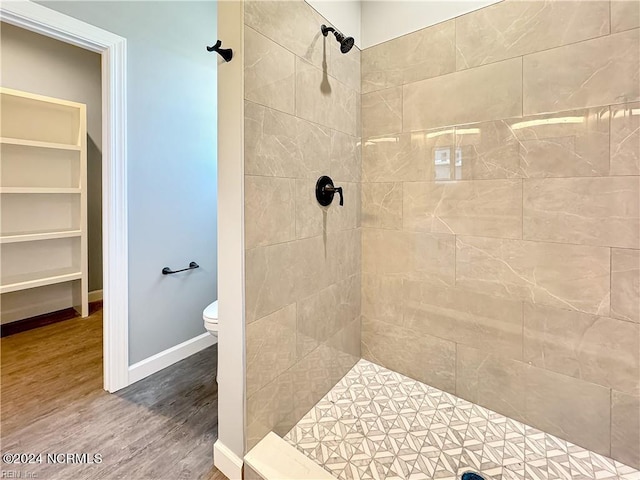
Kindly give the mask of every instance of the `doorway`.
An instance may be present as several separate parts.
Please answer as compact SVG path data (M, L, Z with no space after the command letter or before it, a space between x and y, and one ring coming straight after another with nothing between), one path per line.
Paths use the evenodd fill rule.
M126 39L31 2L4 2L0 8L1 18L4 23L100 54L101 122L100 130L102 151L101 186L102 221L103 311L103 388L112 393L128 385L128 282L126 144Z

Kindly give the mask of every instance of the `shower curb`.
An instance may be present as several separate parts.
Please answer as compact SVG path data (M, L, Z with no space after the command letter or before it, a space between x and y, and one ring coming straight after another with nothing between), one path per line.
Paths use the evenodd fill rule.
M244 458L245 466L245 480L336 480L333 476L301 452L273 432L269 432ZM248 477L247 466L253 471Z

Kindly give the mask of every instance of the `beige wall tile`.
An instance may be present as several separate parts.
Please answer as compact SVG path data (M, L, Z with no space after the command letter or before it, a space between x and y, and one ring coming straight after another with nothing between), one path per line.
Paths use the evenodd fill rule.
M295 363L296 359L296 305L292 304L260 319L248 325L246 331L246 354L247 370L246 385L247 395L250 396L281 374Z
M330 130L326 128L278 111L245 101L245 174L252 175L288 177L293 178L307 178L315 180L329 170Z
M388 323L394 325L403 325L403 313L404 307L402 303L403 281L399 276L387 275L382 275L362 273L362 315L370 319Z
M336 296L337 300L332 313L334 317L333 324L336 327L332 330L329 339L333 338L334 343L329 342L334 346L342 345L340 338L334 338L340 332L347 328L354 328L353 321L360 321L361 313L362 284L360 274L356 274L342 281L333 284L333 287L337 292ZM347 342L345 352L352 354L354 353L349 342ZM361 335L357 332L357 336Z
M576 178L525 180L523 202L524 239L539 240L590 245L640 248L640 177L602 177L600 178Z
M329 233L323 241L322 248L322 252L329 265L330 279L335 282L349 277L361 273L362 245L362 240L361 229L356 229L344 230Z
M296 238L300 239L322 235L326 230L327 226L328 208L320 205L317 201L315 194L316 180L310 179L297 179L295 182L296 197L295 204L295 224Z
M244 152L245 162L245 174L290 177L296 177L299 173L299 167L298 148L295 134L297 121L295 117L251 102L245 102L244 130L245 134Z
M634 323L572 311L525 303L524 314L524 360L532 365L607 387L630 393L640 394L640 325Z
M337 349L326 344L321 345L295 364L290 370L295 392L293 416L298 420L312 408L347 372L355 362L347 368L344 362L340 361Z
M403 121L403 131L423 130L442 126L502 119L522 115L522 58L517 58L421 81L404 86L403 99L404 110Z
M526 365L518 361L494 354L490 349L478 349L465 345L457 345L456 395L519 421L525 421L525 380L524 376Z
M451 164L436 167L436 179L443 180L466 180L512 178L521 178L519 155L519 144L508 120L497 121L458 126L455 129L455 145L460 165L455 165L455 169L452 169Z
M244 69L245 87L245 99L289 113L294 113L295 93L295 56L273 41L250 28L245 28L245 65Z
M326 239L322 236L308 238L291 242L263 247L258 247L246 251L246 274L245 278L246 304L246 321L249 323L312 294L334 283L359 273L360 265L360 241L359 230L354 229L328 235Z
M360 317L361 284L359 275L355 275L347 279L332 285L298 301L297 322L297 357L301 359L352 322Z
M399 230L402 229L403 215L403 183L364 183L362 186L362 226L367 227L393 229Z
M302 119L297 119L295 134L296 134L296 142L299 152L299 168L298 177L316 180L330 168L330 160L329 156L330 148L330 130L324 126L317 125Z
M617 249L613 248L611 252L611 316L615 318L621 319L633 322L640 323L640 250Z
M360 182L362 174L361 147L360 137L351 136L331 129L330 152L330 175L334 181L341 181Z
M327 211L327 231L331 232L341 230L353 229L360 226L361 200L361 187L359 183L345 182L338 182L334 179L335 186L342 187L343 191L343 206L339 205L339 195L336 194L333 201L330 206L326 207ZM315 185L312 190L315 196Z
M474 235L480 235L505 238L522 238L522 183L520 179L513 180L496 180L449 182L406 182L403 187L403 226L405 230Z
M245 256L245 288L246 322L250 323L278 310L285 306L295 302L298 277L296 242L290 242L274 245L254 248L246 251Z
M362 95L358 94L356 97L356 132L355 136L361 139L362 137Z
M623 105L611 106L611 138L610 155L611 175L640 175L640 103L632 103Z
M532 366L527 366L525 376L526 384L525 409L526 423L551 434L570 439L571 442L604 455L609 455L610 447L610 389Z
M523 177L563 177L586 176L607 176L609 171L609 113L607 107L596 108L554 113L546 115L530 116L509 121L510 126L520 145L520 166Z
M611 0L611 29L612 33L640 27L640 1L636 0Z
M430 283L410 281L404 281L403 297L396 301L402 303L404 310L404 326L422 334L431 335L461 344L465 344L517 359L522 359L522 301L507 299L472 292L458 288L441 286L436 288Z
M401 276L402 278L428 281L436 284L453 285L455 272L455 241L453 235L409 232L365 228L363 232L363 243L362 262L363 272L376 274Z
M612 457L624 463L637 469L640 469L640 397L626 394L612 390L611 418L611 453Z
M632 30L525 56L523 68L523 107L525 115L625 102L636 101L640 98L640 30Z
M456 34L457 66L458 70L494 62L596 37L609 34L609 1L594 1L586 2L579 0L545 1L504 1L456 18Z
M331 40L323 38L319 27L326 21L303 0L283 0L279 1L261 0L251 0L244 3L244 18L245 24L273 40L305 60L318 66L322 65L323 60L327 61L324 52L324 43Z
M257 444L268 432L273 431L282 436L287 433L297 421L294 415L294 380L289 371L285 371L254 394L247 397L247 420L245 442L247 451Z
M362 352L363 358L445 391L454 391L455 385L455 343L427 335L420 335L415 331L365 318L362 323Z
M409 83L449 73L455 71L455 26L454 21L447 21L365 49L362 55L362 87L364 93Z
M328 73L335 78L360 94L361 88L361 53L359 48L355 46L346 54L342 54L340 50L340 43L328 40L327 47L329 60L328 65Z
M402 131L402 116L403 108L401 87L395 87L373 92L362 95L362 133L363 137L393 134Z
M324 235L295 241L293 247L295 251L295 264L279 267L284 269L292 268L296 270L295 276L296 280L295 297L299 299L307 297L331 284L346 278L351 275L340 276L334 275L332 268L332 259L328 252L327 242ZM345 243L342 248L349 251L349 245Z
M295 180L291 179L274 177L245 176L245 244L248 249L258 246L284 242L295 239Z
M610 257L608 248L587 246L475 237L463 237L457 236L456 270L456 285L481 292L530 301L534 303L605 315L609 314L609 290L610 276L609 271Z
M358 135L356 110L358 93L327 74L323 70L296 57L295 108L296 116L337 130L354 136Z
M328 339L327 346L333 349L336 366L337 377L334 384L342 378L361 358L361 320L359 316L353 320L342 329Z
M433 179L435 158L443 152L451 152L453 143L453 129L426 131L363 139L363 181L368 182L426 181Z

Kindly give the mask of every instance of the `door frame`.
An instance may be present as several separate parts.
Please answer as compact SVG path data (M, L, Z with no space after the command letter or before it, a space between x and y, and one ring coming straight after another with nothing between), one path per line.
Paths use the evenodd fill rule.
M0 2L0 18L3 22L101 54L102 130L103 283L104 298L103 323L103 370L104 390L114 392L129 385L128 289L127 156L127 124L126 120L127 104L126 88L127 70L127 47L126 39L107 31L28 0Z

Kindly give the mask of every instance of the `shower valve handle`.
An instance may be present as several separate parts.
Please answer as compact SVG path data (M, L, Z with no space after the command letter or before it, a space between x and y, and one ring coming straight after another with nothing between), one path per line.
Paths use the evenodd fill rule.
M331 204L333 200L335 194L338 193L340 197L340 201L339 202L340 206L344 206L343 191L342 187L335 187L331 178L327 176L321 176L318 180L316 184L316 198L319 203L323 206L327 206Z
M324 190L328 193L334 193L332 194L338 193L340 197L339 203L340 207L344 205L343 200L343 191L342 187L336 187L330 184L327 184L324 188Z

